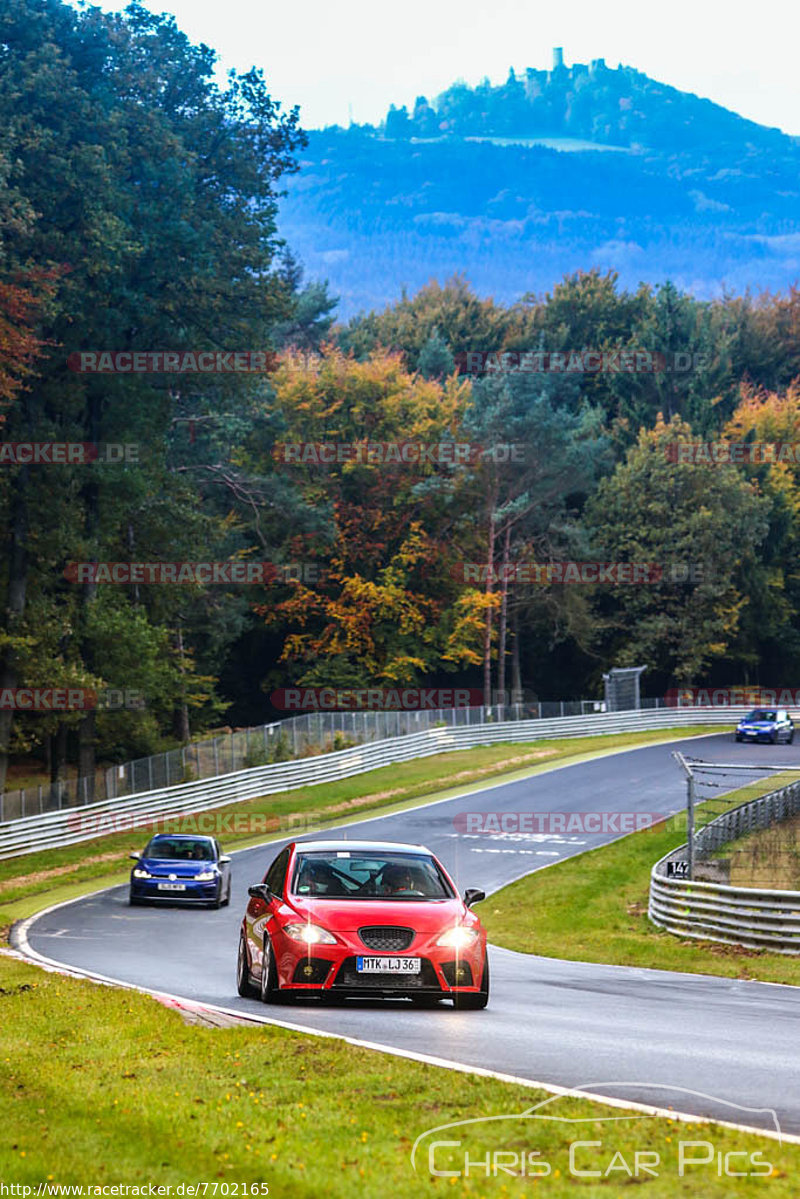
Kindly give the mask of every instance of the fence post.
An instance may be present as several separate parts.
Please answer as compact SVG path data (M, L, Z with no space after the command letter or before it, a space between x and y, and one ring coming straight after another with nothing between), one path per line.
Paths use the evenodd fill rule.
M693 776L690 772L687 782L687 856L688 862L687 866L689 879L693 880L695 851L694 840L695 816L695 788Z
M214 738L212 743L213 745L214 769L214 774L215 776L219 775L219 764L218 747L217 738Z

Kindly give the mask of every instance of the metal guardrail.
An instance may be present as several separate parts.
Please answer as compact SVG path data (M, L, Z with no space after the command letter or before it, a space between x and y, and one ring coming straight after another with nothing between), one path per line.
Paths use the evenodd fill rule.
M261 765L300 758L368 742L415 734L431 727L472 725L495 721L543 719L590 714L605 709L602 700L579 700L571 701L542 701L502 704L497 701L489 710L481 706L413 710L310 712L265 725L233 730L164 752L95 771L94 775L0 792L0 823L64 808L155 791L183 783L216 777ZM663 699L642 700L642 707L664 707Z
M109 832L146 827L150 821L211 810L242 801L320 783L337 781L397 762L494 743L517 742L715 724L730 726L738 710L683 708L611 713L540 720L493 723L455 728L431 728L422 733L377 742L311 758L256 767L210 780L201 780L122 799L107 800L77 808L54 811L0 825L0 860L37 851L87 841Z
M688 847L683 845L667 854L654 865L651 874L648 918L655 924L678 936L716 941L792 955L800 954L800 891L736 887L725 884L667 877L667 862L685 859ZM695 834L696 858L706 857L744 834L768 827L800 813L800 781L726 811Z

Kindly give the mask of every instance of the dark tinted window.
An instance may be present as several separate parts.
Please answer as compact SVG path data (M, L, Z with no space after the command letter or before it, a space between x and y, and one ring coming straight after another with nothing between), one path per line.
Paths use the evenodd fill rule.
M294 895L318 898L334 898L410 900L440 900L452 897L453 892L435 861L429 855L393 852L348 850L344 845L342 850L297 852L291 890Z
M279 853L279 854L270 867L265 878L266 883L274 894L279 895L283 894L284 885L290 853L288 846Z
M213 841L209 839L199 839L163 836L152 837L144 852L144 857L163 860L215 860L217 855Z

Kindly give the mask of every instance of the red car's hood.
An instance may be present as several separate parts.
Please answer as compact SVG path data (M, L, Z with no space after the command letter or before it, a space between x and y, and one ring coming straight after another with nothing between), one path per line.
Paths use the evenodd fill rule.
M432 933L461 922L467 912L465 906L459 898L438 901L390 900L365 899L361 900L313 899L292 896L291 905L303 919L334 931L353 932L366 925L389 925L410 927L421 933Z

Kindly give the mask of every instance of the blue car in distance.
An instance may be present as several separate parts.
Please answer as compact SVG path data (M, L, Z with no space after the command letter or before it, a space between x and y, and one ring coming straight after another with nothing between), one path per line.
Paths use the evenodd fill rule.
M736 728L735 739L738 742L746 741L751 742L765 741L774 744L781 742L792 744L794 733L794 724L787 710L774 708L755 708L741 720Z
M131 870L129 900L131 905L152 901L186 901L208 905L217 908L229 904L231 895L230 858L222 853L219 844L214 837L178 834L158 834L151 839L141 854L130 854L137 864Z

